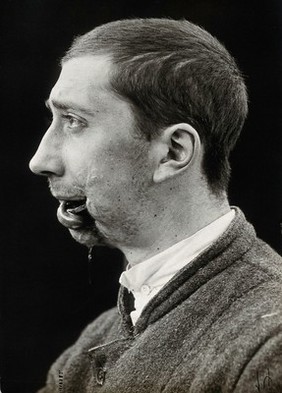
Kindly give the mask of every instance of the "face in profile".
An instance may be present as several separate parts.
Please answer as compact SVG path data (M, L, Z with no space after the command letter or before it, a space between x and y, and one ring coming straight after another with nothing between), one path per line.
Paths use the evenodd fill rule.
M151 185L151 177L149 143L136 134L134 117L130 105L112 92L109 83L111 62L107 56L89 56L69 60L64 64L59 78L51 92L47 104L53 116L52 123L44 135L36 153L30 163L31 170L37 174L48 176L51 193L59 201L58 220L69 229L72 236L81 243L89 247L99 244L107 244L117 246L131 242L133 237L137 238L141 225L139 220L146 212L146 194Z

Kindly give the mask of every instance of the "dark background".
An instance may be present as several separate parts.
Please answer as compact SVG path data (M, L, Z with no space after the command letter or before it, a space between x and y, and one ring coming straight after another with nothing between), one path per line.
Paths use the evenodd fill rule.
M1 86L1 214L2 219L0 280L1 310L1 388L3 393L32 393L43 384L47 370L60 352L75 340L84 326L103 310L115 304L118 278L122 267L122 258L118 251L100 249L95 251L93 271L93 285L88 285L87 251L72 240L65 229L58 224L56 217L57 202L50 196L45 179L34 176L28 171L28 162L35 150L45 129L45 111L43 103L58 75L58 60L69 45L74 35L81 34L104 22L126 17L168 16L175 18L186 18L204 27L222 41L236 58L246 78L250 99L250 114L238 146L232 156L233 177L230 187L230 201L243 209L247 217L255 226L260 237L281 253L282 239L279 228L282 210L281 63L282 37L279 1L255 1L153 0L149 1L65 0L37 0L1 1L1 66L0 70Z

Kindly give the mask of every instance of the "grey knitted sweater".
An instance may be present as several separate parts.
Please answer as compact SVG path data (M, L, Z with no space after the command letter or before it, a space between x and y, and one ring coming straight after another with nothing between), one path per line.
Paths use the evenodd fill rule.
M76 343L62 354L52 367L49 373L46 387L39 393L78 393L82 392L131 393L223 393L282 392L282 259L267 245L256 237L253 227L245 220L243 213L238 210L235 218L225 233L211 246L179 272L146 306L134 328L129 317L131 299L126 289L122 287L119 296L118 307L103 314L86 328Z

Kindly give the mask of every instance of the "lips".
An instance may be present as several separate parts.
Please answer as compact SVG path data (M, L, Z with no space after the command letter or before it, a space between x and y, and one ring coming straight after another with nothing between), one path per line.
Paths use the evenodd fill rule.
M86 205L86 199L79 200L62 200L57 211L57 217L60 223L66 227L70 229L75 229L84 228L90 225L91 221L93 221L91 217L88 212Z

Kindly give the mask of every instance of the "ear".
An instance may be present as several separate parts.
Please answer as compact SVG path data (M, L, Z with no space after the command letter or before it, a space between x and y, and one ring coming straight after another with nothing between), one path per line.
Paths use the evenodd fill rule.
M166 128L155 141L155 147L158 153L158 161L157 166L154 172L153 179L155 183L159 183L169 178L177 175L184 171L200 156L201 146L200 138L198 132L193 127L186 123L180 123Z

